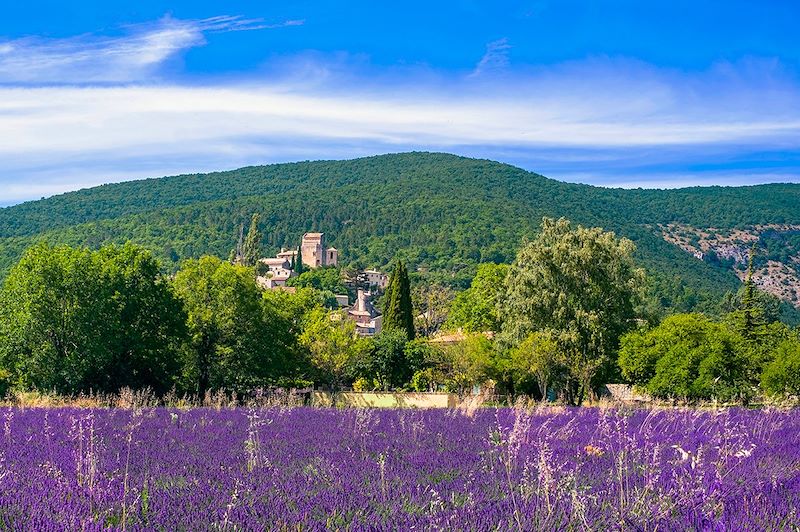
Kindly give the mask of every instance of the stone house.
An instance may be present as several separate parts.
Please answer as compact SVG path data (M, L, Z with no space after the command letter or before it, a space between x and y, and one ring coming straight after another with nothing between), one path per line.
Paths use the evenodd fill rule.
M376 287L381 290L385 290L388 285L389 278L387 274L373 269L367 269L363 273L367 282L370 287Z
M265 275L257 277L258 284L264 288L269 289L285 286L288 279L296 274L292 271L290 261L285 258L279 257L274 258L262 258L259 262L267 266L268 270Z

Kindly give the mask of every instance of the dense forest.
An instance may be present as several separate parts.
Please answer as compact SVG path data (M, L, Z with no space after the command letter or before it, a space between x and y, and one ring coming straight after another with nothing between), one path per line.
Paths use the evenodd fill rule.
M736 290L741 282L727 265L700 261L663 239L657 224L677 223L728 230L764 224L800 224L800 185L768 185L748 187L700 187L675 190L622 190L563 183L505 164L436 153L406 153L342 161L305 162L244 168L227 172L187 175L106 185L0 209L0 279L30 246L41 239L54 244L87 245L95 249L104 244L131 241L149 248L172 270L183 259L210 254L227 258L240 227L254 213L261 214L262 247L267 253L296 246L303 231L323 231L345 264L384 268L398 258L406 262L413 277L428 277L460 289L469 285L479 263L512 261L522 242L537 235L542 216L567 217L579 224L601 227L631 239L637 246L635 257L647 270L652 305L677 311L703 311L715 314L725 293ZM775 254L784 248L776 238L768 241ZM796 322L796 312L786 306L787 320Z

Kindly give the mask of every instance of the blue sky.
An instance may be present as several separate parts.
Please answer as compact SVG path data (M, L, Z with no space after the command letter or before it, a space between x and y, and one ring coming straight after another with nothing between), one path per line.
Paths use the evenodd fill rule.
M502 160L558 179L610 186L648 187L800 181L800 4L793 2L545 2L305 2L301 1L73 2L32 0L3 6L0 21L0 206L112 181L295 160L344 158L415 149L443 151Z

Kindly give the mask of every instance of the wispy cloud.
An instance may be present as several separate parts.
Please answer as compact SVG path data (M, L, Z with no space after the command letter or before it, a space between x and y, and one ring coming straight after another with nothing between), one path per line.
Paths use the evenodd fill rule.
M508 161L553 177L599 184L662 186L705 181L747 183L776 180L800 180L800 81L775 60L754 58L714 64L704 71L682 72L622 58L597 57L546 67L506 68L501 79L488 74L508 65L509 42L501 39L492 43L473 73L445 74L434 69L394 71L371 66L367 58L305 52L296 57L278 57L251 77L189 85L163 80L153 84L151 74L169 58L203 42L208 33L268 29L276 25L232 16L194 21L163 19L154 24L130 27L119 37L86 36L59 40L17 40L0 43L0 204L110 181L300 159L343 158L410 149L441 150ZM92 74L102 85L83 84ZM292 26L303 22L289 20L277 25Z
M266 25L265 28L272 29L285 27L300 26L305 24L305 19L295 19L293 20L289 20L279 23Z
M507 38L502 38L491 42L486 45L486 51L472 72L470 76L479 76L489 72L501 70L509 66L509 53L512 47Z
M164 62L190 48L206 44L205 35L211 33L257 30L302 25L303 20L292 20L269 24L260 19L250 19L234 16L220 16L199 20L183 20L167 17L152 23L125 26L123 35L105 36L92 34L60 39L29 37L0 42L0 84L39 83L106 83L140 81L147 80Z

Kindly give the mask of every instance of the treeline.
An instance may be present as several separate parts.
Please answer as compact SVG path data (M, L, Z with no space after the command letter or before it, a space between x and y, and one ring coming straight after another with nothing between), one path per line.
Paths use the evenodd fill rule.
M217 389L246 395L260 388L322 386L333 389L447 391L463 393L479 385L502 393L531 395L577 405L598 395L607 382L630 382L659 398L687 401L712 400L747 402L761 394L782 397L800 394L800 342L797 331L782 323L779 302L748 283L720 303L722 317L713 319L697 313L666 316L646 298L648 279L636 261L634 243L602 229L576 226L564 219L543 218L538 236L522 246L511 264L482 263L467 289L457 293L447 282L413 277L402 259L395 262L388 287L378 302L383 311L384 331L372 338L359 337L345 311L337 310L331 295L348 289L341 269L308 270L292 280L294 291L262 291L255 282L258 267L240 265L211 256L182 261L177 271L164 270L151 252L135 244L106 245L97 250L40 243L30 248L12 269L0 289L0 392L19 390L53 391L66 395L88 392L114 393L125 387L201 395ZM259 234L256 217L250 234ZM241 256L260 256L251 250Z
M699 188L667 191L607 189L562 183L504 164L434 153L407 153L344 161L313 162L255 167L203 175L189 175L103 186L0 210L0 279L30 246L42 238L54 243L96 249L107 243L122 245L129 239L151 250L168 271L175 272L184 259L210 255L228 257L231 237L253 212L259 213L264 229L261 244L267 254L296 245L297 236L308 230L324 231L329 241L340 250L342 260L352 266L390 268L396 259L404 260L410 272L424 271L429 279L446 283L455 290L467 288L480 263L512 263L521 239L538 231L540 218L565 216L586 226L601 226L637 243L636 258L648 271L647 299L655 305L675 311L701 311L719 316L717 304L727 291L737 288L739 281L729 268L699 261L662 239L655 224L677 222L723 230L764 223L800 223L800 187L791 184L735 188ZM784 257L786 246L771 237L762 243L771 256Z
M150 251L133 244L102 246L98 251L41 243L29 249L5 280L0 291L0 392L35 390L70 395L85 393L115 393L124 388L149 389L160 395L173 391L202 397L209 391L222 390L245 395L265 387L303 387L320 384L337 390L345 386L391 389L409 386L413 375L430 359L425 341L414 341L415 333L410 281L403 263L397 264L383 298L385 331L373 338L361 338L343 310L332 310L331 294L347 290L337 269L318 269L305 272L295 279L294 291L262 291L255 282L256 269L209 256L184 261L176 274L164 274Z

